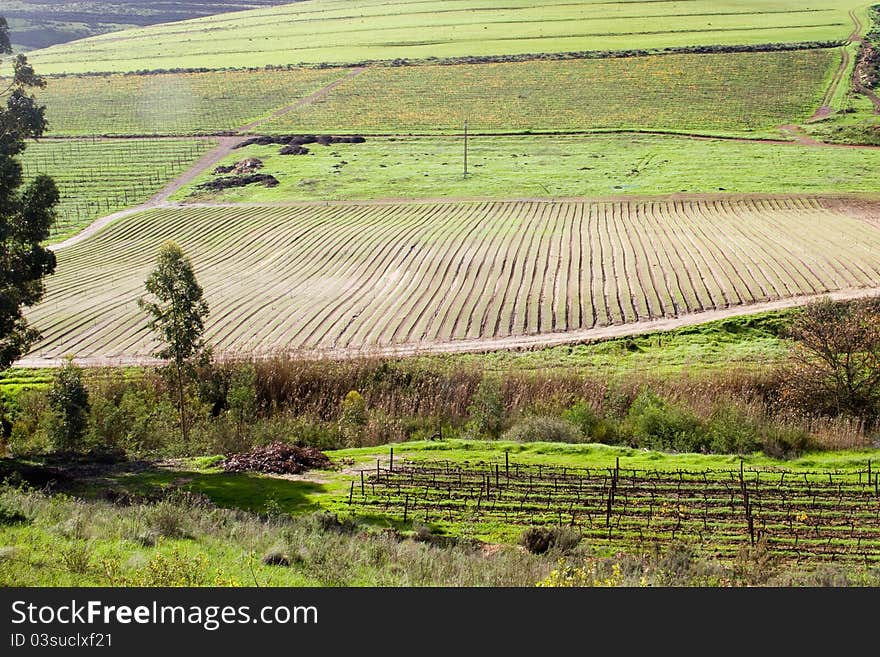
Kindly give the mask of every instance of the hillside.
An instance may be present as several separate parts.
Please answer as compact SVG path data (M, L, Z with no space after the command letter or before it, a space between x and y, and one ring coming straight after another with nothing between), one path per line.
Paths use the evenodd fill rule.
M574 0L549 4L532 0L512 0L497 8L476 0L406 1L390 4L376 0L309 0L295 4L220 15L97 36L35 52L31 59L42 73L120 71L189 68L259 67L269 65L348 63L378 60L446 58L643 49L843 41L853 31L849 11L866 6L859 0L804 0L746 0L721 9L715 1L661 2L654 0L612 3L595 0Z
M42 48L104 33L163 23L281 4L288 0L187 0L156 3L143 0L97 0L84 3L54 2L50 0L5 0L1 11L8 20L13 33L13 45L18 51Z

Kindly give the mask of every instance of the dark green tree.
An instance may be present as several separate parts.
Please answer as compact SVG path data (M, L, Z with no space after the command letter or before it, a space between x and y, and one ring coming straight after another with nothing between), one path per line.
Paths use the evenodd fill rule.
M82 377L82 370L70 360L56 372L48 397L53 414L50 433L56 451L74 451L79 449L88 423L89 396Z
M59 199L57 187L49 176L40 175L24 186L22 166L16 157L25 149L27 140L41 137L47 127L44 110L28 92L29 88L45 86L45 82L35 73L23 55L17 55L13 61L14 76L0 90L0 371L26 352L39 337L39 333L28 325L22 310L40 301L44 292L43 277L53 272L56 265L54 253L42 246L55 219L55 207ZM0 16L0 54L12 54L8 26L5 19Z
M188 443L188 428L185 403L184 378L192 364L190 360L204 351L205 347L203 340L204 322L208 315L208 306L203 297L203 291L196 279L192 264L178 245L169 241L160 248L156 267L146 280L145 286L152 299L142 298L138 302L141 309L149 314L149 328L157 333L164 346L155 352L155 356L173 363L177 390L181 427L184 443Z

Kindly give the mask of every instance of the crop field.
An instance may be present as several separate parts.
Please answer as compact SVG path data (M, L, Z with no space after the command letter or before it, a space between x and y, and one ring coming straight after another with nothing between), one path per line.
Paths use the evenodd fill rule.
M142 75L68 76L47 78L47 87L36 94L40 103L45 104L50 135L183 135L236 130L246 124L268 116L273 111L291 104L343 76L346 71L338 69L293 69L269 71L231 71Z
M136 70L185 67L215 68L313 63L349 63L376 60L443 58L473 56L669 48L705 45L745 45L845 40L853 28L847 11L865 6L857 0L745 0L725 9L712 0L693 0L686 2L575 0L550 5L532 0L510 0L495 8L477 0L411 0L390 5L379 0L314 0L280 7L205 18L97 36L74 43L54 46L34 53L32 60L45 73Z
M52 176L61 194L57 220L52 233L52 240L64 239L87 225L97 218L146 201L174 177L186 170L203 154L217 144L212 139L121 139L117 140L97 139L77 139L73 140L46 140L29 144L21 159L26 181L40 173Z
M219 353L266 354L282 350L352 350L402 346L423 347L469 340L472 346L504 346L504 339L575 331L838 290L878 286L880 279L880 231L868 222L825 207L819 199L724 199L699 201L402 203L398 204L320 204L285 207L200 207L154 210L117 221L92 238L60 251L57 273L48 280L45 300L28 314L44 336L31 358L147 356L155 346L136 303L161 242L173 237L191 257L212 309L205 336Z
M880 563L880 478L869 462L858 472L812 472L777 469L733 469L668 470L621 467L620 462L608 469L519 464L506 460L493 463L462 463L445 461L377 462L374 469L362 471L360 480L351 483L348 502L354 510L420 523L454 523L522 525L569 525L577 528L595 545L647 549L683 541L703 551L731 559L744 546L753 546L763 539L771 553L789 561L855 561L870 564Z
M578 131L634 128L677 131L748 132L771 130L780 124L804 121L816 111L840 61L841 49L818 49L780 52L659 55L623 58L395 67L370 67L362 74L343 83L322 99L265 124L261 130L280 132L426 133L461 132L465 118L474 132L543 131Z
M216 177L208 170L172 198L177 201L270 202L405 198L409 199L460 198L604 197L626 195L663 195L679 193L802 193L869 192L880 188L880 149L822 148L802 145L630 133L565 135L471 136L468 142L468 176L463 176L463 143L460 136L400 137L368 137L364 143L310 144L307 156L279 155L279 146L250 146L235 150L221 162L228 165L249 157L260 159L264 166L260 171L275 176L280 183L275 187L252 185L215 192L195 188Z

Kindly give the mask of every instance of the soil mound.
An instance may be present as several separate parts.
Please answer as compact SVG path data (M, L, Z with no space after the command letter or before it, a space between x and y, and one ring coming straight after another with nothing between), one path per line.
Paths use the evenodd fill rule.
M237 175L245 175L253 173L263 167L263 162L257 158L247 158L232 165L223 165L216 167L213 171L214 175L231 173Z
M332 465L330 459L318 449L313 447L300 447L280 442L276 442L268 445L254 448L248 452L241 453L228 457L224 463L224 469L228 472L258 472L276 474L297 474L309 469L326 468Z
M261 184L267 187L276 187L280 182L273 176L269 174L250 174L239 176L225 176L214 179L198 185L197 188L209 190L218 191L230 188L246 186L252 184Z

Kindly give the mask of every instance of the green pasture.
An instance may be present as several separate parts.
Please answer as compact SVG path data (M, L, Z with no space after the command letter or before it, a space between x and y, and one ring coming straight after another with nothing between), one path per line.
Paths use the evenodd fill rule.
M507 198L555 197L604 197L685 193L769 193L874 192L880 188L880 150L808 147L797 145L628 133L563 136L471 136L468 143L468 176L463 175L463 137L459 136L373 138L359 144L308 145L308 155L279 155L280 146L252 146L234 151L223 163L230 164L247 157L257 157L265 163L261 172L276 176L280 184L273 188L254 185L210 193L194 188L214 177L209 171L173 196L175 200L206 200L230 202L259 202L401 198L476 197Z
M863 1L802 0L745 0L724 8L710 0L695 0L685 3L574 1L550 5L532 0L512 0L496 7L474 0L401 2L391 5L375 0L316 0L274 8L234 13L113 33L51 47L33 53L33 61L42 72L130 71L192 67L218 68L313 63L348 63L376 60L443 58L473 56L669 48L706 45L743 45L829 41L842 41L854 30L848 11L864 7Z

